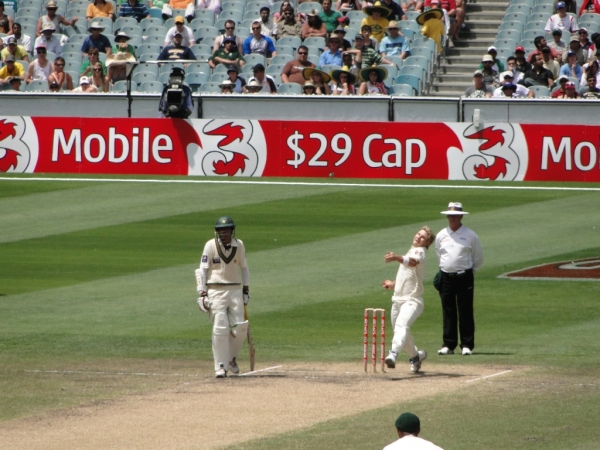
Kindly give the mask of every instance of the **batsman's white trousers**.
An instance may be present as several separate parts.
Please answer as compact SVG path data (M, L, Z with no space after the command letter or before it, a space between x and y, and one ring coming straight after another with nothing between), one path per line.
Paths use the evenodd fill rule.
M410 300L408 301L393 301L392 304L391 318L394 331L392 343L392 351L397 353L403 348L411 359L419 355L409 328L422 313L424 308L422 303Z
M244 323L244 309L242 289L240 285L232 286L219 286L219 289L214 289L209 286L208 297L210 304L210 317L213 324L213 331L212 335L213 345L212 344L215 367L215 371L219 369L221 364L227 371L229 363L233 358L237 358L237 354L246 336L245 333L230 332L238 326Z

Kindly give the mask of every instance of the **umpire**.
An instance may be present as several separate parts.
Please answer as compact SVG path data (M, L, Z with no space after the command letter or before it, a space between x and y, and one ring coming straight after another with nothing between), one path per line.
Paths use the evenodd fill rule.
M474 272L481 268L483 261L483 254L478 236L470 229L461 224L463 216L470 213L464 211L461 202L449 202L448 210L440 212L448 217L449 226L438 232L435 243L435 247L439 262L441 279L438 286L443 310L443 346L438 352L439 356L453 354L458 342L458 331L460 331L460 346L462 350L462 355L471 355L474 347L474 337L475 327L473 311L474 289Z

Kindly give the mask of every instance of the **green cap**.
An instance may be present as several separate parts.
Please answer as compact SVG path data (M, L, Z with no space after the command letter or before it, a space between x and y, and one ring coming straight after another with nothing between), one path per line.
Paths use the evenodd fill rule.
M409 412L405 412L398 417L395 423L397 430L412 434L417 433L420 429L420 420L416 415Z

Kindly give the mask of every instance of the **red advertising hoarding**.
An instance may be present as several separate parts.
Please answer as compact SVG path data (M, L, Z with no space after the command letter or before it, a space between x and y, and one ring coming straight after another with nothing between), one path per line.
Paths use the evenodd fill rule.
M360 123L229 120L212 120L15 117L0 117L0 172L115 174L153 174L209 176L307 177L478 180L518 181L600 181L600 126L523 125L502 123L486 123L477 127L470 123Z

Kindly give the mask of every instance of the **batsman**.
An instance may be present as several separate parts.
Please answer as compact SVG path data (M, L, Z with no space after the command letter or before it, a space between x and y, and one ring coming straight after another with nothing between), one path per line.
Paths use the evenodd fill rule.
M234 374L239 374L239 369L236 359L248 333L249 325L245 317L245 307L250 299L249 292L249 271L246 259L246 252L243 242L235 237L235 224L231 217L223 216L217 219L215 226L215 237L206 243L202 254L200 267L195 271L199 296L198 301L199 309L203 312L208 313L213 325L212 336L212 346L216 378L226 378L228 370Z

